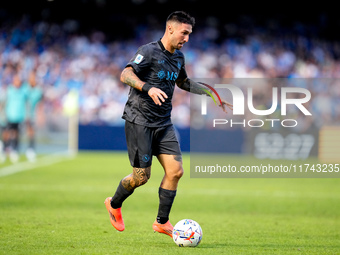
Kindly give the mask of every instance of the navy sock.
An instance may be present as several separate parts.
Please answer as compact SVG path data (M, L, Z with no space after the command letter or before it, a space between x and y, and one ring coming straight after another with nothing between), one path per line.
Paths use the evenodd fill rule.
M124 188L122 184L122 182L120 182L118 186L115 194L114 195L111 200L111 204L112 208L116 209L121 207L124 200L130 196L133 192L134 191L129 191Z
M166 223L169 219L169 216L174 199L176 195L176 190L170 190L164 189L160 187L159 190L159 208L157 218L157 222L161 224L162 224Z

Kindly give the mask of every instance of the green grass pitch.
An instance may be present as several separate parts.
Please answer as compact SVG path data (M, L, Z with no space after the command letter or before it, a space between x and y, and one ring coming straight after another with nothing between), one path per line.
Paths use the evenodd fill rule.
M158 187L162 177L162 169L155 158L150 181L144 186L139 188L124 204L122 210L126 228L124 232L118 232L111 225L104 203L105 197L113 195L120 179L131 172L126 153L87 153L83 152L73 159L7 176L0 177L0 254L162 254L340 254L340 179L314 179L282 178L196 179L190 178L189 167L189 155L184 155L184 167L187 171L181 180L170 218L173 225L181 219L188 218L196 220L203 228L203 238L201 244L194 248L179 248L168 236L152 232L152 224L157 214L158 204Z

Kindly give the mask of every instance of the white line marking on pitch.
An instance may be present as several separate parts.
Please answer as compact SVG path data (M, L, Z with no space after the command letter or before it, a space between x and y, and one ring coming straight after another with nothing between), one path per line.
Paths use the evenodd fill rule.
M29 162L21 162L2 168L0 168L0 177L2 177L25 171L34 169L51 165L67 160L73 159L75 157L70 155L69 156L68 152L61 152L54 154L45 156L37 159L35 163Z

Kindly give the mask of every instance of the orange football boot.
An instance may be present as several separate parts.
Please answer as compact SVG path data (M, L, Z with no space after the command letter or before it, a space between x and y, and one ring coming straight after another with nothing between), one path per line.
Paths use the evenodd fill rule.
M121 208L119 208L115 209L111 207L111 197L109 197L105 199L105 205L109 213L110 217L111 224L119 231L123 231L125 228L124 222L122 217Z
M165 224L161 224L157 222L157 220L154 221L156 222L154 222L152 227L153 227L154 232L157 232L162 233L168 235L172 238L173 227L171 223L169 222L171 221L167 221Z

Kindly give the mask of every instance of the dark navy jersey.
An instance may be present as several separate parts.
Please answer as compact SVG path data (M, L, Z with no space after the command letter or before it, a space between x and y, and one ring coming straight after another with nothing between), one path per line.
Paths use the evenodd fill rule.
M125 106L124 113L122 118L128 121L138 124L150 127L156 127L165 126L171 124L172 99L175 86L175 82L178 77L186 78L184 56L178 49L172 54L165 49L161 41L157 41L141 46L138 50L135 55L126 66L127 67L131 66L140 80L146 82L152 86L160 89L166 93L168 97L162 104L161 106L155 104L152 99L147 93L131 87L128 100Z

